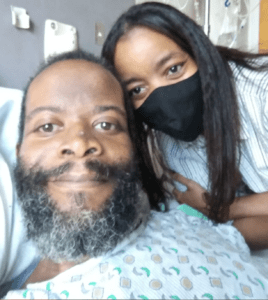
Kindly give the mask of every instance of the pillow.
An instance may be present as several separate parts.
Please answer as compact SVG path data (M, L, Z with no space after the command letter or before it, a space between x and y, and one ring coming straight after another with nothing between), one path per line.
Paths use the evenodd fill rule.
M36 257L36 250L29 241L27 241L25 228L22 223L22 214L19 206L17 200L14 183L12 176L12 172L16 159L16 145L18 138L18 128L23 92L19 90L0 87L0 285L11 281L22 273L33 261Z
M15 162L16 157L15 153L16 145L18 138L18 128L21 105L23 95L23 91L14 89L0 87L0 151L10 168Z

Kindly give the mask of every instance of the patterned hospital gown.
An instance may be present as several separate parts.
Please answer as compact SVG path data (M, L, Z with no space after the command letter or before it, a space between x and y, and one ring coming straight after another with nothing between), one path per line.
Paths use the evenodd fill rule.
M215 226L207 219L187 215L176 202L171 202L169 212L160 212L152 211L149 222L144 229L143 225L126 240L109 253L104 256L89 260L70 269L47 281L28 285L26 290L12 291L7 294L6 299L268 299L268 261L261 259L257 262L252 263L249 250L242 236L233 226L221 224Z

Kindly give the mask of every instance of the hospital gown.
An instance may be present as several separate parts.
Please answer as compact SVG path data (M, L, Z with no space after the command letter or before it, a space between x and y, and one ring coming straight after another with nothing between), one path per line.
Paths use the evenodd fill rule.
M23 290L9 292L6 299L119 299L268 299L268 261L262 259L258 262L252 263L249 250L242 236L233 226L222 224L215 226L207 219L187 215L176 201L171 201L169 212L161 212L151 211L148 225L142 225L112 251L98 258L94 258L75 266L51 279L40 283L30 284Z

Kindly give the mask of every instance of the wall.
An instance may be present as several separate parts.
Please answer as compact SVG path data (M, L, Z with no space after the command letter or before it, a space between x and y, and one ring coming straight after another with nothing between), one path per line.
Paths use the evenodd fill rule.
M205 24L205 11L206 1L202 0L197 1L197 2L193 0L154 0L154 1L166 4L173 6L197 22L198 25L204 26ZM138 4L146 2L150 2L152 0L136 0L135 3ZM195 3L197 3L197 7L196 8Z
M135 4L135 0L11 0L0 1L0 86L21 89L25 86L29 78L37 70L39 65L43 60L44 48L43 50L44 31L45 19L51 19L74 26L78 32L79 49L87 50L97 55L101 53L101 46L95 44L95 22L101 21L105 27L106 34L108 33L112 25L119 16L132 5ZM32 23L31 30L18 29L12 25L10 5L21 7L26 9Z
M155 1L169 4L175 7L196 21L199 25L203 26L205 32L214 44L216 44L239 49L244 51L248 51L256 53L259 51L259 6L260 0L155 0ZM268 0L262 0L263 4L265 3L265 7L263 10L263 37L265 34L267 40L268 33L267 26L267 8ZM137 4L151 1L149 0L135 0Z

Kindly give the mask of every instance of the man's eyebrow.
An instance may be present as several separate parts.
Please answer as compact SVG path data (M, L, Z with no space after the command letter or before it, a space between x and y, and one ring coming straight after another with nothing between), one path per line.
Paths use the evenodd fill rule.
M113 110L117 112L122 116L125 118L127 117L126 114L126 112L117 106L109 105L110 106L106 105L108 106L104 105L100 105L102 106L96 106L94 109L94 113L96 114L104 112L111 110Z
M26 118L26 121L29 122L34 116L40 112L44 111L48 111L56 113L62 112L62 109L58 107L50 106L41 106L34 109L34 110L30 112Z
M60 107L48 106L41 106L39 107L38 107L29 113L30 114L26 117L26 121L29 122L34 116L40 112L44 111L48 111L56 113L64 112L63 111ZM109 105L111 106L96 106L93 111L95 114L111 110L113 110L117 112L125 118L126 118L126 112L117 106Z

